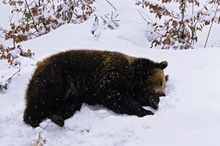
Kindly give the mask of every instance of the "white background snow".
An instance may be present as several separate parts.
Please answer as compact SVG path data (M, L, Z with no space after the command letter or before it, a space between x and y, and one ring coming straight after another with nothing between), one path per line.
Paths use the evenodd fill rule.
M115 30L104 30L97 40L91 33L91 29L94 19L94 17L79 25L70 24L65 25L50 33L35 39L22 43L24 49L31 49L35 54L32 59L24 58L19 58L21 63L21 70L18 74L14 76L6 92L0 94L0 146L28 146L36 143L39 135L42 137L41 139L45 146L116 146L220 146L220 89L219 85L220 81L220 25L214 25L207 48L203 48L205 39L207 35L207 28L199 34L199 40L194 49L188 50L172 50L150 49L150 44L147 40L146 35L146 24L140 15L138 11L140 7L135 6L135 0L108 0L117 8L120 19L120 27ZM65 121L65 126L61 128L54 124L49 120L44 121L38 128L33 128L23 123L23 113L25 106L25 91L30 78L36 66L36 62L55 53L70 49L89 49L119 51L132 56L149 58L155 61L160 61L167 60L169 64L167 69L165 69L165 73L169 75L169 80L167 84L166 97L161 97L161 101L159 105L159 110L155 111L155 115L138 118L137 116L119 115L101 107L91 106L84 104L80 111L72 117ZM10 66L4 61L0 61L0 78L7 76L9 77L19 69ZM97 0L95 4L96 9L96 13L105 14L115 10L104 0ZM0 3L0 24L5 26L8 22L8 18L9 8Z

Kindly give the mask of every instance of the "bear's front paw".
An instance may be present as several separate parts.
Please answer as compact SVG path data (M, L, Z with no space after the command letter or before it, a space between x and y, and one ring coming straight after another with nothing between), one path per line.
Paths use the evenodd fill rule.
M154 113L148 110L146 110L145 114L148 115L154 115Z
M155 99L153 99L149 102L151 102L151 107L156 110L158 109L158 104L159 104L157 100Z
M152 96L151 94L149 98L150 106L151 107L156 110L157 110L159 105L160 99L159 97L161 96L158 94L152 94Z
M61 127L65 126L64 125L64 121L63 117L59 114L60 115L56 114L52 114L47 118L50 118L52 122L53 122Z

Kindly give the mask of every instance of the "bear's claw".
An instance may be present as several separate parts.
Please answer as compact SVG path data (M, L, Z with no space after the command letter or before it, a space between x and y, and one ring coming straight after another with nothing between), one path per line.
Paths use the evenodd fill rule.
M151 107L155 109L155 110L158 109L158 105L159 103L154 99L153 99L149 102L151 102Z

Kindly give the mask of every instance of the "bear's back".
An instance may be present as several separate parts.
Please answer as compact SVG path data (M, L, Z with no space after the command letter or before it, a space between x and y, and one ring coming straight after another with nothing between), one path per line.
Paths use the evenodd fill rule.
M67 69L71 67L82 69L85 68L87 71L91 69L97 69L95 68L102 69L103 69L109 66L113 67L114 66L120 66L125 65L131 62L135 58L122 54L123 53L105 51L85 50L70 50L68 51L59 53L51 56L38 63L38 70L42 70L41 69L46 67L47 66L53 67L54 66L61 67Z

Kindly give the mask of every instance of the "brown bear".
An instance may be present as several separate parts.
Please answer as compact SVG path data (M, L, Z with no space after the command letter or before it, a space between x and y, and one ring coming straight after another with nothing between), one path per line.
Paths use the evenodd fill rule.
M168 65L167 61L162 61L160 64L144 58L136 58L117 52L86 50L72 50L63 52L53 55L39 63L29 83L26 93L26 107L23 118L24 122L36 128L45 118L50 118L53 122L62 127L64 124L64 120L70 117L78 110L80 110L82 103L86 103L91 105L95 105L97 104L109 109L119 114L137 115L138 117L142 117L146 115L154 115L151 111L145 109L141 106L150 106L155 109L158 109L159 97L162 96L166 96L164 92L168 76L165 76L163 71Z

